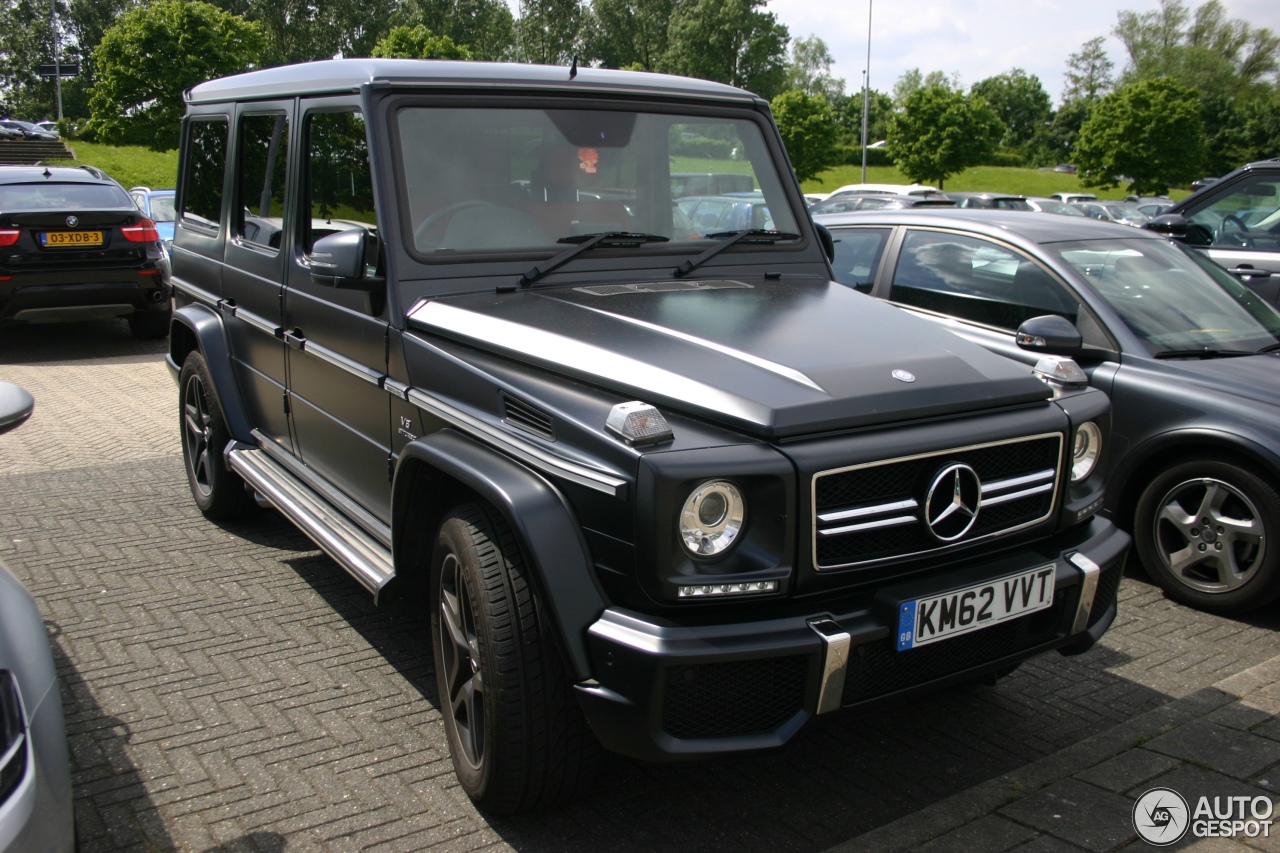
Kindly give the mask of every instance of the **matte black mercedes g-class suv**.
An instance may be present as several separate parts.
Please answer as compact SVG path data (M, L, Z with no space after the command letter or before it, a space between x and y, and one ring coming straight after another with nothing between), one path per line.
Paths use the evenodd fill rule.
M397 594L430 609L440 706L458 775L471 798L498 812L534 808L571 796L587 782L599 746L650 761L771 749L787 742L813 716L1008 670L1035 653L1084 651L1111 625L1127 536L1099 516L1110 403L1103 394L1071 383L1069 361L1049 365L1045 378L831 280L829 236L813 226L764 100L721 84L639 73L472 63L341 60L265 70L202 84L187 92L173 257L175 308L169 363L179 385L183 449L193 497L207 516L226 519L269 501L381 600ZM672 173L711 169L747 174L768 208L771 229L699 234L672 198Z

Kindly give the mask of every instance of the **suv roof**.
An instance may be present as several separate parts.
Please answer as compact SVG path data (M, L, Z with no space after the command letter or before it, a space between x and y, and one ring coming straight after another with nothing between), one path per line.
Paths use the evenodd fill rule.
M366 84L428 86L434 85L492 89L506 85L580 91L584 89L634 93L647 91L721 100L731 98L758 101L758 96L725 84L661 74L601 69L498 63L400 59L361 59L329 60L264 69L202 83L184 92L187 103L206 103L267 97L283 93L302 94L357 90Z
M116 183L113 179L91 166L66 167L62 166L30 166L0 165L0 183L32 183L41 179L65 182L92 183Z

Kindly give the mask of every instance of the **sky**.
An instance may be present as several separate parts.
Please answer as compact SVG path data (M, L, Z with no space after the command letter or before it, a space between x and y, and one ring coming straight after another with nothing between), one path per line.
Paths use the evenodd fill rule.
M1159 8L1158 0L897 0L841 0L825 4L810 0L770 0L767 7L787 26L793 39L820 35L834 57L833 74L846 80L846 92L861 91L863 69L867 67L868 12L871 18L870 85L873 90L889 93L900 76L911 68L957 74L962 88L1017 67L1037 77L1056 105L1060 102L1067 59L1091 38L1106 37L1105 47L1119 74L1128 58L1121 44L1111 34L1121 10L1143 13ZM1280 33L1280 0L1222 0L1229 17ZM1185 0L1189 10L1201 5L1200 0Z

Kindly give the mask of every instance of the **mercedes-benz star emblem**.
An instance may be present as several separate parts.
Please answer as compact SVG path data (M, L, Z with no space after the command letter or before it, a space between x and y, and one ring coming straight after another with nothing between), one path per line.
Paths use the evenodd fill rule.
M963 537L973 526L977 518L981 501L981 482L975 471L969 466L962 463L955 463L945 468L937 474L929 488L926 498L926 523L931 533L941 541L950 542Z
M906 370L896 369L891 372L892 377L900 381L907 383L915 382L916 377L912 373Z
M76 227L78 224L79 218L73 215L66 218L66 223L68 227Z

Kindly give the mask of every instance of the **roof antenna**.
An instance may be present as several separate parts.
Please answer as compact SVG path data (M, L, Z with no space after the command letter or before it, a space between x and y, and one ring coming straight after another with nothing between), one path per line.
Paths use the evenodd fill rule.
M48 178L52 176L52 174L49 170L47 166L46 166L42 174L43 177Z
M569 79L572 80L576 77L578 65L578 56L575 54L572 59L572 63L569 72Z

